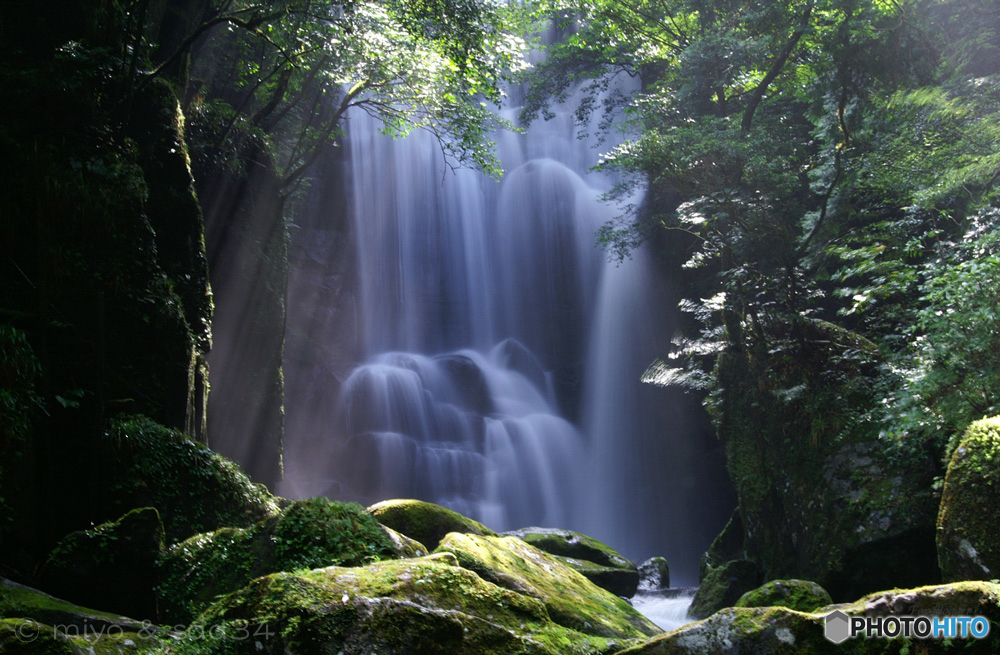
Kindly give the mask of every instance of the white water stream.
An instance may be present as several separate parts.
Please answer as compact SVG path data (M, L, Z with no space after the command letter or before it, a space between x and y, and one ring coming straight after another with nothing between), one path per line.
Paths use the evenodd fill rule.
M308 436L288 435L299 460L287 464L289 496L322 493L367 504L394 497L414 497L443 504L503 531L531 525L572 528L599 538L637 560L653 555L668 556L682 581L725 517L708 503L715 478L701 476L706 466L685 422L659 390L641 385L639 375L669 341L672 330L662 311L667 302L650 258L644 250L619 266L595 243L595 230L620 211L600 200L613 181L590 170L601 153L593 139L578 139L570 101L549 121L539 121L523 134L503 133L496 137L506 174L500 182L470 170L450 171L434 139L422 132L396 142L381 134L378 122L360 112L349 119L346 170L346 210L352 219L357 263L356 326L362 361L341 380L339 395L320 400L334 405L332 425L324 423ZM517 115L516 90L507 115Z

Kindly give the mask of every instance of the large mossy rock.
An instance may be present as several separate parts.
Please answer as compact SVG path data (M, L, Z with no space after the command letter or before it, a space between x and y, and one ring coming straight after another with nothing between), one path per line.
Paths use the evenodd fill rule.
M142 653L160 652L167 634L156 626L150 624L149 619L135 620L127 617L86 608L5 579L0 579L0 653L15 655L78 655L82 653L97 655L138 655Z
M164 618L171 623L187 623L220 595L238 590L255 578L275 572L331 566L357 566L396 556L397 546L379 524L359 504L337 502L321 498L293 502L276 517L262 521L249 528L227 528L193 537L172 547L161 562L161 581L158 587L159 605Z
M223 598L206 611L173 649L179 655L215 653L246 655L320 654L367 655L394 653L412 655L559 655L563 653L612 653L637 640L609 639L568 629L554 622L541 600L491 583L460 565L451 553L439 553L423 558L384 561L357 568L332 567L304 572L275 574L257 579L248 586ZM207 641L199 637L212 625L247 635L246 639Z
M547 553L557 556L563 563L582 574L597 585L619 596L630 598L635 595L639 584L639 573L636 565L608 545L581 533L560 529L531 527L503 533L507 536L517 537Z
M737 507L722 530L711 543L708 550L701 557L699 568L699 580L703 580L710 570L731 561L745 558L745 549L746 535L739 507Z
M622 651L619 655L702 655L706 654L763 655L882 655L892 653L919 653L930 655L958 652L986 655L1000 651L1000 632L993 630L984 640L966 639L884 639L859 637L835 644L824 637L825 616L836 608L850 616L985 616L993 626L1000 620L1000 585L982 582L962 582L952 584L876 593L850 604L832 605L813 613L804 613L782 607L726 608L706 619L652 639L645 644Z
M640 577L639 586L639 591L649 592L662 591L670 588L670 571L668 561L662 557L653 557L644 561L638 565L638 572Z
M468 533L480 535L495 535L496 533L480 523L451 510L433 503L410 499L395 499L381 502L369 507L368 511L375 517L378 522L422 544L430 550L434 550L444 536L451 532Z
M879 589L939 583L934 538L939 497L933 488L938 464L933 454L901 441L884 440L860 418L879 401L873 390L879 359L877 348L861 336L827 322L798 317L767 324L767 338L742 341L730 335L734 345L717 358L715 373L721 393L713 406L719 438L725 444L728 469L737 493L743 535L732 535L724 550L740 547L739 557L756 561L766 579L800 578L818 581L838 601L849 601ZM718 562L708 561L706 569Z
M764 607L779 606L803 612L812 612L833 603L830 594L815 582L793 579L771 581L742 595L735 604L736 607Z
M154 590L157 562L165 549L163 524L154 508L142 508L131 511L116 521L102 524L90 530L74 532L62 539L52 551L39 576L39 586L57 596L79 604L146 618L155 616L156 606Z
M938 517L937 553L943 579L947 581L964 580L985 580L1000 577L1000 522L997 517L1000 506L1000 416L971 423L951 458L945 480Z
M733 560L711 570L702 581L688 611L689 616L698 619L704 618L723 608L734 606L743 594L761 585L761 574L759 569L754 563L747 560Z
M621 598L599 587L555 557L515 537L484 536L469 534L451 533L439 544L437 552L453 553L461 566L477 573L484 579L500 586L540 600L545 606L553 621L565 627L582 632L609 638L635 638L655 634L661 631Z
M260 520L278 515L278 501L264 488L251 482L236 464L199 443L194 442L178 431L166 428L145 417L138 416L116 419L102 444L100 461L107 467L99 472L106 482L102 490L102 502L109 512L116 510L118 514L136 507L155 507L163 520L167 545L173 544L193 535L225 527L248 527Z

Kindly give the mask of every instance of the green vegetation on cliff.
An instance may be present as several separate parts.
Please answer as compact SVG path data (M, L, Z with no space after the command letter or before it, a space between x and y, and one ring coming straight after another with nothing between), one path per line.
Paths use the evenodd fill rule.
M937 554L943 577L946 581L963 580L991 580L1000 575L1000 525L997 520L996 509L1000 494L1000 416L974 422L968 429L952 455L944 485L937 527Z
M680 0L666 2L544 2L572 31L533 72L524 116L533 119L582 79L590 82L578 113L582 124L594 111L621 112L631 120L632 137L606 154L601 167L626 174L613 198L647 187L645 201L602 228L601 237L616 257L645 242L662 249L683 289L688 324L644 377L650 383L681 386L702 395L724 446L739 500L746 556L758 562L767 577L814 578L843 600L886 584L910 585L935 582L934 524L943 465L969 422L997 412L1000 388L997 233L1000 222L1000 162L995 145L1000 134L1000 11L994 2L976 0L729 3ZM639 91L601 107L593 100L623 70L642 79ZM916 554L910 567L870 559L879 552L901 547ZM870 564L867 574L847 573Z

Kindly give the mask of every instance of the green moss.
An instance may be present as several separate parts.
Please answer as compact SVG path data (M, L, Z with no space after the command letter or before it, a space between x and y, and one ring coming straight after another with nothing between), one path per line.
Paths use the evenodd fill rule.
M736 508L721 532L717 535L706 552L702 556L699 569L699 580L703 580L710 570L732 560L743 559L745 552L745 542L746 538L739 508Z
M153 590L157 561L164 551L164 529L158 513L154 508L139 508L131 511L115 521L102 524L92 529L72 533L61 540L52 551L38 577L38 585L50 593L86 605L146 617L155 616L156 608ZM106 584L109 579L116 580L116 584Z
M876 593L852 603L825 607L814 613L805 613L782 607L726 608L708 618L655 638L642 645L622 651L619 655L700 655L704 653L766 653L770 655L902 655L912 653L935 655L954 652L994 653L1000 645L1000 636L992 633L984 640L930 639L925 640L854 638L836 645L824 638L824 621L826 614L836 608L851 616L921 615L934 616L983 615L995 626L1000 618L1000 585L980 582L958 583Z
M645 591L653 591L670 589L670 570L669 563L664 557L652 557L639 564L638 569L640 580L639 588Z
M164 522L167 543L172 544L191 536L225 526L245 527L278 513L277 501L265 489L252 483L236 464L176 431L164 427L147 418L139 416L114 419L103 445L108 455L107 462L115 468L107 472L107 479L114 481L107 488L107 501L111 507L120 507L122 511L135 507L150 506L157 508Z
M811 612L833 603L829 593L820 586L814 582L794 579L788 580L774 580L744 594L736 602L735 607L758 607L779 606L805 612Z
M1000 524L996 519L997 504L1000 500L1000 416L978 421L971 424L952 456L945 480L938 516L936 540L939 564L944 580L975 579L992 579L1000 576Z
M636 565L609 546L584 534L562 529L543 528L531 527L508 532L503 534L520 538L531 545L557 557L565 565L579 572L597 585L619 596L630 597L635 594L639 583L639 575Z
M4 580L0 581L0 652L41 654L92 652L96 655L107 653L140 653L157 651L161 646L161 631L156 627L115 614L92 610Z
M476 572L484 579L506 588L541 600L556 623L583 633L612 638L634 638L656 634L658 629L622 599L595 585L579 573L562 564L557 558L534 547L515 537L499 537L452 533L445 537L436 551L451 553L456 556L461 566Z
M452 532L467 533L482 535L495 535L496 533L480 523L439 505L423 501L408 499L396 499L381 502L369 507L368 511L381 523L419 542L430 549L434 549L445 535Z
M734 606L742 595L760 584L760 571L754 563L746 560L734 560L709 571L701 583L688 611L689 616L696 618L704 618L723 608Z
M88 563L113 567L119 565L123 553L115 546L131 546L151 559L155 559L164 549L164 529L158 513L155 508L146 507L132 510L117 520L103 523L89 530L72 533L59 542L50 554L48 565L63 567L73 566L75 560L82 556L88 558Z
M569 530L531 527L507 532L504 536L515 536L548 553L564 557L584 560L608 567L635 568L634 564L611 547L587 535Z
M76 651L67 639L59 637L58 633L50 626L25 619L1 619L0 624L0 652L12 655L75 655Z
M211 653L272 653L293 652L302 655L317 653L383 653L479 655L508 654L553 655L565 653L611 653L629 644L620 640L610 640L574 632L551 622L545 605L539 600L489 583L473 572L460 567L454 555L441 553L422 558L384 561L356 568L331 567L293 574L281 573L265 576L214 604L176 645L175 652L189 655ZM231 639L205 640L197 638L209 625L229 631Z
M385 531L392 543L397 557L404 558L413 558L426 556L429 552L427 548L423 544L400 533L387 526L381 525L382 529Z
M767 579L800 578L817 580L837 599L849 600L881 587L932 583L939 579L934 566L925 566L924 552L932 551L931 541L914 545L922 554L915 558L896 558L891 568L850 557L870 546L874 551L885 550L902 535L927 535L932 528L938 500L932 488L936 464L928 453L877 436L868 412L876 400L872 347L857 335L820 321L805 319L767 325L770 339L727 350L717 360L715 372L720 387L711 398L718 435L725 445L729 472L737 493L744 538L727 545L729 556L756 561ZM713 551L703 571L728 559Z
M161 581L157 588L161 610L170 622L187 622L219 596L239 589L255 578L274 572L315 568L333 565L356 566L395 556L394 544L377 522L359 504L337 502L322 498L291 502L277 517L260 522L249 528L224 528L215 532L197 535L173 547L162 560Z

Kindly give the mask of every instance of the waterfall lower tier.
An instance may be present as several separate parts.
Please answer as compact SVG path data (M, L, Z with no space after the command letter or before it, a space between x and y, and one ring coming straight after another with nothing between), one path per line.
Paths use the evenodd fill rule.
M345 157L330 164L329 185L340 185L340 202L328 191L314 193L313 210L294 237L291 281L286 375L289 389L285 495L322 495L370 503L393 497L413 497L443 504L501 531L534 525L580 530L606 541L633 558L667 555L677 578L694 583L697 559L729 514L732 497L715 494L722 461L687 416L696 403L639 383L640 374L671 338L670 303L650 257L644 252L618 266L595 243L595 230L620 210L600 201L614 181L587 171L598 155L593 143L576 139L570 110L563 109L554 121L532 126L525 134L498 134L499 156L510 170L500 182L468 170L453 172L443 163L438 145L425 133L395 142L380 134L380 126L365 114L351 117ZM330 244L351 239L351 254Z
M340 441L330 469L338 483L337 495L372 503L390 497L416 497L429 499L496 526L524 525L528 522L556 523L566 518L573 499L574 468L578 468L583 445L576 429L556 412L541 383L545 375L519 343L507 340L486 356L470 350L432 357L405 353L386 353L357 368L343 384L337 424L348 437ZM516 370L517 354L531 366Z

